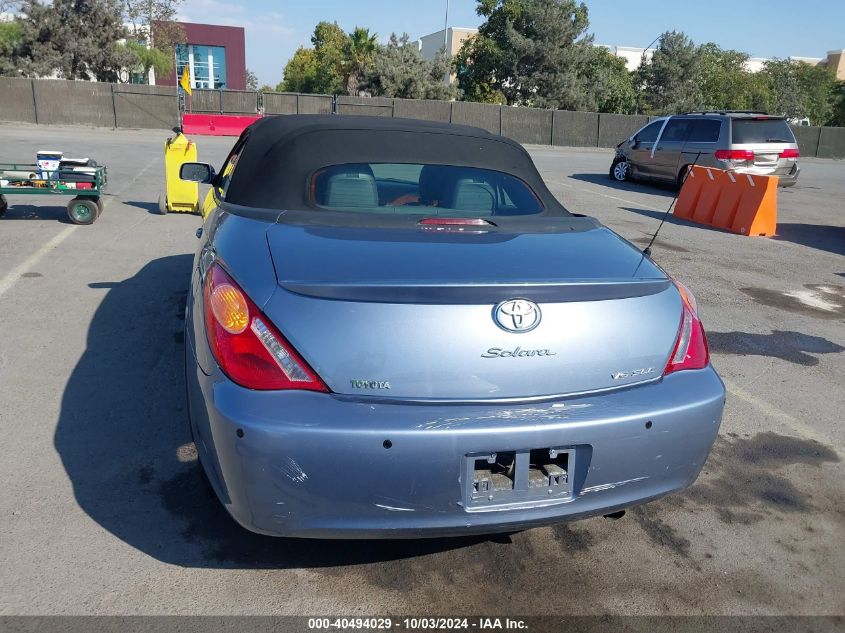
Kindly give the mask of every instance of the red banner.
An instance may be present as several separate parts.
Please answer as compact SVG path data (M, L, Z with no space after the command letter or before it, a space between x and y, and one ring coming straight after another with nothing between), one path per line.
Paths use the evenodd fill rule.
M245 128L261 117L256 115L250 116L207 114L184 113L182 119L182 127L184 135L239 136Z

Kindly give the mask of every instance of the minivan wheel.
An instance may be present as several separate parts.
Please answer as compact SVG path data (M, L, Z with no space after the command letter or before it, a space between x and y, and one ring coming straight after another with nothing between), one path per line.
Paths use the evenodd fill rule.
M680 190L684 183L688 176L690 168L690 165L685 165L679 172L677 179L677 185Z
M623 182L629 179L631 171L631 165L626 159L622 158L613 161L609 171L609 175L614 181Z

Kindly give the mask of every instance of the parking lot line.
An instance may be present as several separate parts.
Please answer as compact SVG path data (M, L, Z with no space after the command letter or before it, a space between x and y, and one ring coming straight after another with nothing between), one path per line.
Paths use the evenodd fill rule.
M592 194L598 195L603 197L639 207L663 213L666 213L666 208L658 208L644 203L640 201L635 201L604 193L600 191L591 188L581 187L555 180L545 178L546 182L552 184Z
M20 264L16 266L0 280L0 299L20 279L21 275L37 264L46 255L66 240L75 229L79 228L77 224L67 227L44 244L28 258ZM157 156L150 160L127 184L114 194L103 198L103 209L107 208L112 200L120 197L152 167L162 159ZM143 216L132 228L144 220Z
M20 279L22 274L26 272L35 265L46 255L62 243L78 226L74 225L67 227L44 244L22 263L16 266L0 280L0 298L13 287L17 280Z
M744 390L722 375L722 380L730 394L737 397L769 417L778 419L801 437L820 443L836 452L841 457L845 456L845 452L835 445L831 439L813 429L813 428L772 404Z

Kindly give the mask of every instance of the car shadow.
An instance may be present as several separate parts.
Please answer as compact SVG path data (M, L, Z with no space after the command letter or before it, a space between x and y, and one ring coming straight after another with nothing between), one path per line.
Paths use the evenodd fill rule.
M799 223L778 223L776 236L772 239L783 241L787 241L840 255L845 255L845 227L841 226L820 225Z
M237 568L309 568L368 563L414 557L466 547L486 540L507 541L507 536L401 541L320 541L266 537L248 532L234 522L214 496L201 473L189 435L184 380L184 310L192 260L191 255L176 255L151 261L130 279L89 283L90 288L104 291L104 296L90 323L86 349L72 372L64 390L54 444L71 483L77 503L99 526L133 547L165 563L190 567Z
M840 353L845 351L844 347L822 337L804 334L800 332L774 330L769 334L761 334L737 331L725 332L709 331L706 336L712 353L745 356L763 356L775 358L803 366L816 366L820 362L816 355Z
M568 176L572 179L590 183L621 191L643 193L668 197L674 197L677 192L677 187L673 185L640 181L627 181L621 182L611 179L606 173L602 174L592 173L578 173Z

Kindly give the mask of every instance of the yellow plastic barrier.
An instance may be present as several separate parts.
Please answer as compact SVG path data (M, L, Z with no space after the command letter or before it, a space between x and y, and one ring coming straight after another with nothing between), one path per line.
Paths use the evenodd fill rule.
M179 174L182 163L197 161L197 147L195 143L179 132L175 137L166 139L165 148L165 170L166 192L159 197L159 212L163 214L170 212L194 213L199 211L199 188L196 182L182 181Z
M777 214L777 177L746 174L706 167L694 166L690 171L681 190L673 212L675 217L749 236L774 236L776 232Z
M213 189L209 189L205 197L202 205L200 211L203 219L205 219L210 211L214 208L215 204L214 202Z
M212 186L208 191L200 208L201 214L204 220L210 212L215 208L216 204L214 196L215 186ZM230 177L236 163L236 159L228 161L222 173L217 178L227 181L229 177Z

